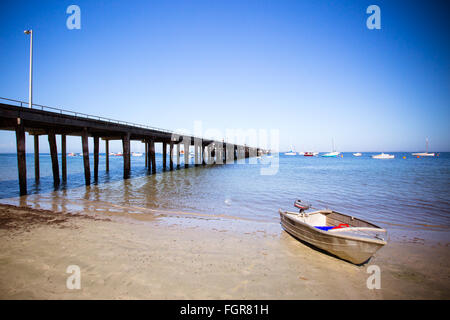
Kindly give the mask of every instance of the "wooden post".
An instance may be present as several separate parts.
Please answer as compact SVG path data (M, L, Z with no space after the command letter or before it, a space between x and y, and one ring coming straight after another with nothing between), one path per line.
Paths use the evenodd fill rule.
M210 154L211 156L210 163L213 164L215 163L216 149L216 145L214 142L214 145L210 145Z
M150 139L150 154L151 158L152 174L155 174L156 172L156 167L155 146L153 138L151 141Z
M17 153L18 169L18 173L20 193L21 196L27 194L26 166L26 159L25 136L25 130L23 120L19 118L17 118L18 123L16 127L16 143Z
M38 135L34 135L34 161L35 175L35 179L36 183L39 182L40 178L40 174L39 155L39 137Z
M210 144L206 146L207 156L208 157L207 162L208 165L212 164L212 159L211 144Z
M151 170L152 164L152 159L150 149L150 143L149 141L145 141L146 147L146 160L147 170L150 174Z
M173 141L170 141L169 150L169 165L171 172L173 169Z
M202 142L201 149L201 151L202 165L206 165L205 156L205 146Z
M51 129L48 133L48 138L50 150L52 164L52 168L54 185L55 187L59 186L60 182L59 171L58 159L57 150L56 139L55 132Z
M162 144L162 149L163 165L163 171L167 170L166 169L167 152L167 144L168 143L164 142Z
M199 164L199 150L198 146L199 147L197 142L195 138L194 140L194 162L195 166L198 166Z
M98 177L99 159L99 138L98 136L94 136L94 179L96 183L98 181Z
M123 172L124 179L128 179L130 175L130 133L126 133L123 137L122 140L123 148L124 174Z
M67 135L63 134L61 136L61 150L62 168L62 178L63 182L66 182L67 180L67 161L66 142L66 136Z
M177 143L177 152L176 150L177 156L177 168L180 168L180 143Z
M148 144L145 140L144 144L145 146L145 166L147 169L148 165Z
M105 156L106 160L106 172L109 172L109 140L105 140L105 146L106 158Z
M189 166L189 151L190 141L185 141L184 146L184 164L185 168L188 168Z
M222 146L223 150L223 163L226 164L227 158L227 147L226 143L223 142Z
M85 182L86 186L90 185L90 170L89 157L88 138L88 133L86 127L83 131L82 136L82 142L83 158L84 166Z

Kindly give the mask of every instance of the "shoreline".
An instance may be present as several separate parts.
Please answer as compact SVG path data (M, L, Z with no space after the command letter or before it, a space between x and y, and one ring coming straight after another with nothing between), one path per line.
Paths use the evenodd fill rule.
M447 244L434 244L391 242L383 248L364 266L356 266L323 253L300 243L274 225L266 226L246 221L228 221L224 219L206 219L202 217L160 217L156 214L144 221L125 216L112 217L99 209L93 215L37 209L0 204L0 299L7 299L450 299L450 256ZM66 286L67 275L66 270L69 265L79 265L81 273L81 290L69 290ZM367 267L378 264L381 271L381 289L369 290L366 285L368 276Z

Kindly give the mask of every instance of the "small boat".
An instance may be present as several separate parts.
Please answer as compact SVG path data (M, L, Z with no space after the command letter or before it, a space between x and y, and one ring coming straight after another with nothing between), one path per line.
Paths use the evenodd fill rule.
M325 157L336 157L341 153L336 151L335 152L334 143L334 139L332 139L332 150L334 151L326 153L320 156Z
M428 153L428 138L426 138L426 152L418 153L412 153L413 156L418 156L416 157L425 156L435 156L435 153Z
M336 157L341 153L339 152L331 152L321 155L321 157Z
M291 147L289 151L284 153L284 155L294 156L298 154L294 151L293 150L292 144Z
M143 154L142 153L132 152L132 156L137 157L141 157Z
M117 153L116 152L115 156L123 156L123 153L121 152Z
M110 151L109 156L114 156L116 154L112 152L111 153Z
M68 156L73 157L77 155L74 153L69 153Z
M387 234L386 230L366 221L331 210L319 210L311 212L305 212L312 207L298 200L294 204L301 212L291 212L279 210L282 228L289 234L298 239L334 255L342 259L358 265L365 263L382 247L387 244L386 239Z
M371 157L374 159L392 159L396 157L393 155L381 153L382 154L374 155Z
M362 156L362 153L356 152L358 153L353 153L353 156L358 157Z

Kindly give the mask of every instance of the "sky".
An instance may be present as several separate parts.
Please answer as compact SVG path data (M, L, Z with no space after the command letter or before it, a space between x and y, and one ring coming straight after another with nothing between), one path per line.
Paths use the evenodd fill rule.
M449 3L444 1L290 1L286 0L168 1L39 1L1 0L0 8L0 97L28 101L29 38L22 31L33 28L34 51L33 62L33 102L40 104L173 130L184 128L193 131L196 122L201 121L203 130L214 130L225 133L227 129L278 130L280 150L288 150L292 144L296 151L330 151L333 138L337 151L421 151L425 149L425 137L429 138L431 151L450 151L450 70ZM381 16L381 29L369 30L366 25L368 5L379 5ZM69 30L66 25L68 5L77 4L81 11L81 28ZM15 152L15 133L7 131L0 131L0 152ZM81 152L80 137L69 137L67 152ZM40 152L49 152L46 137L40 137ZM131 151L143 151L144 145L135 141ZM121 142L114 142L109 149L116 152L121 150ZM30 136L27 140L27 152L33 152L33 144Z

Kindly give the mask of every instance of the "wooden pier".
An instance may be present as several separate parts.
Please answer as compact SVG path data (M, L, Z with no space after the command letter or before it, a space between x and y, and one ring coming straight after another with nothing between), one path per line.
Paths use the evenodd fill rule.
M93 137L94 145L94 172L93 177L95 183L98 179L99 161L99 146L100 140L104 141L106 154L106 171L109 171L109 140L121 140L123 149L123 176L126 180L130 175L131 166L130 141L139 141L145 144L145 164L149 174L156 174L155 143L161 143L163 152L163 171L174 170L173 155L176 146L176 169L180 168L180 144L184 144L184 158L185 168L189 168L189 152L190 146L194 146L194 165L219 164L230 163L238 160L256 156L264 151L257 148L230 144L218 141L191 136L181 135L172 131L94 116L81 113L34 104L30 109L27 102L1 98L0 99L8 103L0 103L0 130L14 130L16 134L17 155L20 195L27 194L26 152L25 143L25 132L34 136L34 152L35 178L38 182L40 177L39 162L39 135L47 135L52 163L53 181L56 189L60 184L61 180L65 183L67 179L66 136L81 136L83 154L85 185L91 184L91 175L89 154L88 139ZM56 141L58 134L61 138L61 178L59 173L58 153ZM167 168L167 146L169 146L169 165Z

